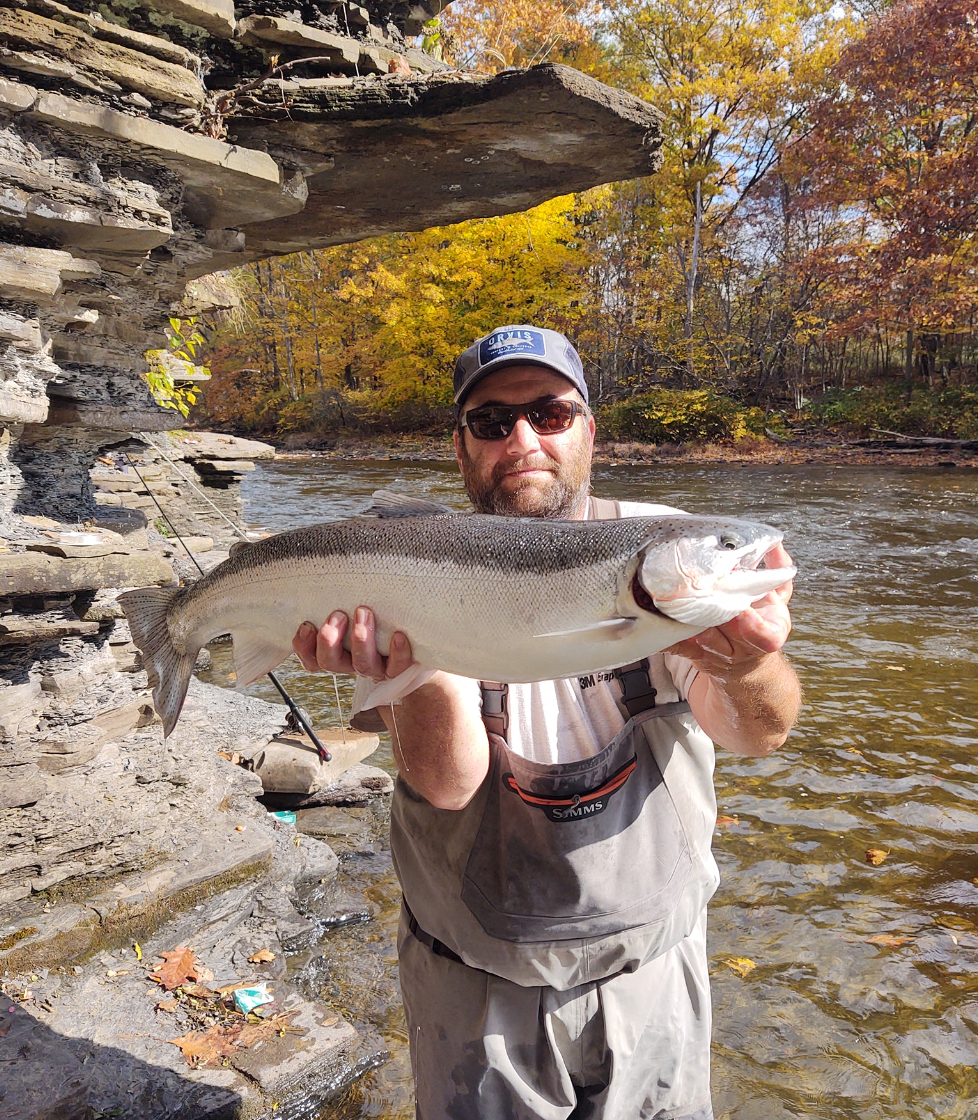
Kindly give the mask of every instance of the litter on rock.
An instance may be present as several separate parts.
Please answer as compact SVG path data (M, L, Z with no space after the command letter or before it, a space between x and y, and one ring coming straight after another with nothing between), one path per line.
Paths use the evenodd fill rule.
M297 817L294 811L283 810L279 811L269 811L269 815L279 821L289 824L296 824Z
M254 986L238 988L234 990L234 1001L238 1010L243 1013L247 1013L263 1005L274 1002L274 998L267 990L267 981Z

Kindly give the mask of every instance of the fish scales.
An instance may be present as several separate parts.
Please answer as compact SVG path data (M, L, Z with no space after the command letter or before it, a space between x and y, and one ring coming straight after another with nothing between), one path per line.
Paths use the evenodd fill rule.
M198 648L221 634L231 633L239 682L245 685L288 657L296 628L306 620L319 627L335 609L351 615L359 605L371 606L376 616L378 648L386 654L394 630L406 632L422 670L446 669L464 676L516 682L577 675L621 665L664 648L709 626L698 619L700 589L678 599L672 586L688 591L689 577L678 554L695 547L728 583L737 558L746 556L754 566L780 536L779 531L745 522L684 516L640 517L598 522L569 522L482 516L427 516L354 519L290 531L245 547L192 586L180 589L145 589L120 596L148 669L167 734L176 721ZM749 572L750 593L761 594L791 574ZM652 605L650 584L640 606L635 597L635 580L666 588L669 605ZM720 607L728 619L751 601L740 592ZM735 556L717 543L725 531L741 543ZM407 677L378 685L378 694L391 698ZM685 612L682 620L667 616L674 602Z

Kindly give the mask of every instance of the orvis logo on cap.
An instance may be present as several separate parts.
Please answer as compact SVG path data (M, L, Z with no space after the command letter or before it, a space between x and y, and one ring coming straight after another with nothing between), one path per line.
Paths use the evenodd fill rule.
M479 348L479 365L484 366L490 362L501 357L516 356L527 354L542 357L546 356L545 336L539 331L528 329L497 331L483 340Z

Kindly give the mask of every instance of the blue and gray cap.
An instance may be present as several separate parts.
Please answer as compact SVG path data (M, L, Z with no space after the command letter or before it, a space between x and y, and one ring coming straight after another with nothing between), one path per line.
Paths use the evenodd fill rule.
M454 407L457 415L465 398L476 384L489 374L508 365L529 364L542 366L564 377L575 386L587 404L588 394L581 358L574 347L564 335L552 330L525 325L512 325L498 328L477 340L458 357L454 371Z

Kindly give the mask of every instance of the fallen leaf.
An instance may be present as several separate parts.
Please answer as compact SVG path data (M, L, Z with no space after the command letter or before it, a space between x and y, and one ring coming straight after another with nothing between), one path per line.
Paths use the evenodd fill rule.
M179 945L174 950L160 953L165 963L159 966L150 974L150 978L161 984L167 991L171 991L188 983L202 980L205 971L192 950Z
M730 968L740 976L745 977L757 967L755 962L748 958L741 958L728 958L725 962L729 968Z
M871 848L866 850L865 857L867 862L873 866L879 866L885 861L890 851L877 848Z
M204 1066L216 1067L237 1050L245 1049L288 1031L292 1033L305 1033L305 1028L291 1028L289 1023L294 1012L286 1012L255 1022L226 1025L216 1024L203 1031L192 1031L185 1035L168 1041L180 1048L189 1066L195 1069Z
M729 828L735 824L739 824L739 819L736 815L732 816L722 814L717 817L717 827Z
M143 956L142 952L141 947L138 943L134 943L134 951L136 955L137 961L141 961Z
M216 989L216 993L222 997L232 993L238 989L252 986L252 981L248 980L233 983Z
M181 990L185 995L195 997L201 999L211 999L218 998L218 993L202 983L197 983L190 985L182 985Z
M267 948L263 948L247 959L250 963L267 963L276 960L276 954L272 952Z
M179 1006L179 1001L175 999L158 1002L155 1007L155 1010L170 1013L175 1012Z
M880 945L886 947L898 947L904 944L913 942L915 938L911 936L901 936L882 933L865 939L866 943Z
M290 1026L290 1021L295 1012L283 1012L255 1022L249 1022L229 1029L236 1031L236 1038L241 1048L248 1048L258 1043L272 1038L277 1034L284 1034L287 1030L296 1033L304 1032L304 1028L294 1028Z
M193 1070L202 1066L217 1066L238 1047L229 1039L225 1028L220 1025L214 1025L204 1032L194 1031L169 1041L180 1048L187 1063Z

